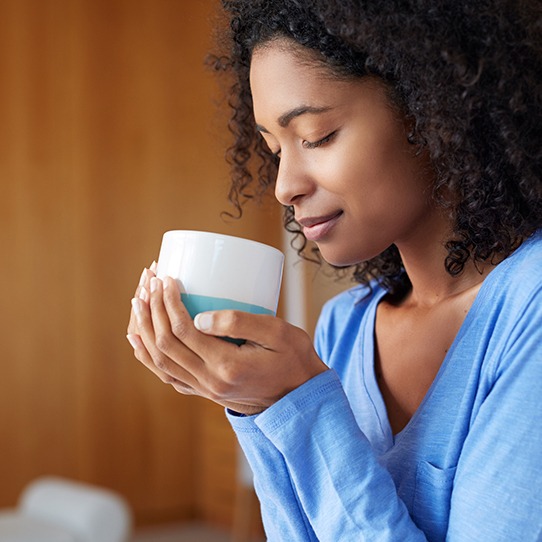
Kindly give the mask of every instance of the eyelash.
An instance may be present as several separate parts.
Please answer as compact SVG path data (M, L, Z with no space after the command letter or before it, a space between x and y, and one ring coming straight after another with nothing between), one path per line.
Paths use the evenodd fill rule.
M307 149L314 149L319 147L327 143L332 140L337 133L337 131L333 131L321 139L315 142L303 141L303 147ZM277 152L273 153L273 156L278 159L280 159L281 150L279 149Z
M303 146L308 149L312 149L317 148L327 143L332 140L335 135L336 135L337 131L332 132L321 139L315 142L304 141Z

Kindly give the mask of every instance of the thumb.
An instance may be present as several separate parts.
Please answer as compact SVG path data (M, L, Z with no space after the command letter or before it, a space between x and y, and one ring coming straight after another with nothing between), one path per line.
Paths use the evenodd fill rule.
M255 314L237 310L219 310L199 313L194 320L194 326L203 333L210 335L240 339L269 348L274 348L288 338L292 332L293 327L277 317L270 315Z

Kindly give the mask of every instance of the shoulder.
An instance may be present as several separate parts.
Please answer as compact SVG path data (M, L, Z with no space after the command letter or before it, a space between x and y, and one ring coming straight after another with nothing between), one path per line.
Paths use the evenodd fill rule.
M523 242L515 252L505 260L502 263L503 267L509 267L514 268L519 266L524 267L534 267L538 269L542 262L542 229L538 230Z
M540 362L542 351L542 231L527 240L510 256L496 267L487 278L480 292L481 297L476 314L476 321L471 324L475 332L476 342L487 348L488 366L496 376L506 369L513 369L521 365L524 370L531 365L536 365L542 368Z
M493 342L499 341L501 349L504 338L512 335L525 324L534 319L542 331L542 308L542 232L538 232L523 242L516 251L495 267L484 281L473 307L472 311L476 317L471 323L471 327L476 329L478 341L485 337Z
M512 254L497 266L486 279L488 292L491 296L494 303L500 301L513 306L520 307L531 301L533 296L540 296L542 292L542 230L539 230L529 238Z

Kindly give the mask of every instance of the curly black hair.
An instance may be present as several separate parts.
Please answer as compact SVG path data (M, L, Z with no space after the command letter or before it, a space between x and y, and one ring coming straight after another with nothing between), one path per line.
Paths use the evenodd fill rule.
M452 237L445 243L448 252L444 265L452 276L459 275L470 258L476 263L507 257L529 236L542 225L542 84L542 3L537 0L277 0L222 0L229 23L226 33L229 52L212 56L214 68L232 75L229 103L233 112L229 125L235 139L227 154L232 171L232 183L229 196L240 217L245 201L262 195L274 184L278 164L255 129L249 80L251 56L255 48L278 37L286 37L315 51L338 77L377 76L386 82L394 101L413 123L409 141L427 152L437 176L433 191L436 201L449 210L454 225ZM366 284L375 278L391 293L404 293L409 286L398 249L392 245L377 257L353 266L353 280ZM284 224L302 240L297 250L302 254L308 244L294 219L292 207L285 207Z

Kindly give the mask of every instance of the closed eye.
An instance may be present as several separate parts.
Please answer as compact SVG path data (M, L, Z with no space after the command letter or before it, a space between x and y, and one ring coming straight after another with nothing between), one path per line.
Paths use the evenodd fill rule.
M321 146L327 143L333 139L337 133L337 129L316 142L303 141L303 147L309 149L313 149Z

